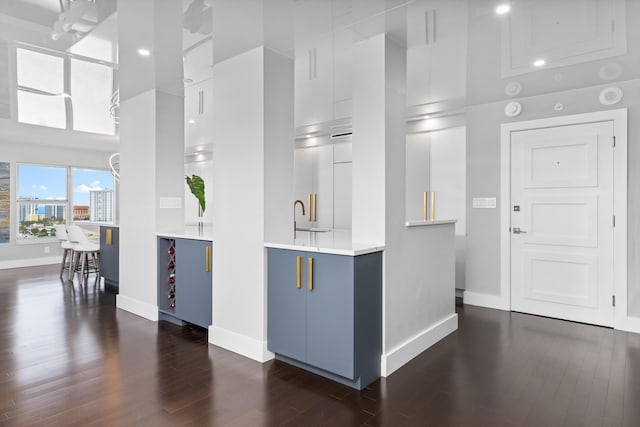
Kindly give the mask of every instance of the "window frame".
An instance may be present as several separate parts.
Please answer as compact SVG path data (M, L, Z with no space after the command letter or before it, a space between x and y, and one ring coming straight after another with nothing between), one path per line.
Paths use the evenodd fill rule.
M10 109L11 119L18 123L30 124L18 121L18 92L21 91L29 92L35 89L18 85L18 69L17 50L22 49L53 56L63 59L63 91L71 96L64 97L65 121L65 128L59 128L35 124L35 126L40 126L77 132L88 132L85 130L74 130L73 103L73 95L71 92L71 59L98 64L111 69L111 93L117 90L118 84L117 82L118 68L117 64L80 55L65 52L61 52L50 49L21 42L15 41L10 43L10 74L11 78ZM117 136L119 132L119 127L117 121L112 120L113 124L113 133L109 134L98 132L90 132L98 135L113 136Z

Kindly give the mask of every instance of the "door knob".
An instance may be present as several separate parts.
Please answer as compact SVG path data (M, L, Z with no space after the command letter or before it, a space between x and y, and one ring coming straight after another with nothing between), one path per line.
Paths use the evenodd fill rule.
M522 230L519 228L515 227L514 229L513 227L513 234L525 234L528 232L523 230Z

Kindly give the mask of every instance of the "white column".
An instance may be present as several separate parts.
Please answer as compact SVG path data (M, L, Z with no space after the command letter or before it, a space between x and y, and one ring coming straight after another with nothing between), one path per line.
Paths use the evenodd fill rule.
M120 109L120 274L117 306L151 320L157 320L157 264L156 231L180 231L184 222L183 202L184 172L183 111L184 107L182 73L182 2L156 2L152 0L118 1ZM151 55L145 58L137 53L139 48L150 49ZM176 207L166 208L176 201Z
M257 47L216 64L214 68L213 115L214 175L213 208L213 323L209 331L209 342L259 361L265 361L274 356L266 350L266 270L264 242L267 233L290 232L293 195L293 61L262 47Z
M405 226L406 122L406 51L382 34L354 44L353 98L354 102L353 133L353 241L384 243L383 312L383 334L382 375L387 376L421 352L457 328L457 318L454 312L454 265L455 257L453 225L434 226L409 228Z

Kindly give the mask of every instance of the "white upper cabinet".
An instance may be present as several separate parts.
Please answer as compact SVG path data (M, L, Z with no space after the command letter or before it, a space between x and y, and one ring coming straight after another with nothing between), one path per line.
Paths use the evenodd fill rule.
M295 126L297 127L329 122L333 120L352 117L352 29L347 25L351 20L351 8L347 2L300 0L295 2L296 29L295 64Z
M195 147L207 145L212 143L210 126L212 122L212 80L210 79L192 85L185 88L185 120L184 124L185 130L185 148L188 153L190 147Z
M352 105L352 76L353 56L352 35L350 29L342 29L334 32L333 43L333 65L334 69L333 74L334 79L333 96L333 119L339 119L352 117L353 108Z
M296 47L295 62L295 127L331 121L333 117L333 36L329 34L309 44Z
M329 144L313 147L295 149L294 154L294 198L302 201L305 207L306 214L303 218L299 207L296 207L297 227L333 228L333 217L334 199L333 188L334 184L333 169L333 146Z
M466 75L467 3L462 1L432 0L419 0L407 6L407 105L418 105L466 97Z

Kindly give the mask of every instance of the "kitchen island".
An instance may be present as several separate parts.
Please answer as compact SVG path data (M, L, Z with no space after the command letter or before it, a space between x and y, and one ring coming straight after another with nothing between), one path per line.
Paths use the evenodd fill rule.
M382 351L382 252L384 247L380 245L352 243L350 232L337 230L326 232L297 231L296 236L265 243L268 254L268 330L267 334L268 348L278 359L329 378L357 389L362 389L380 376L380 359Z

